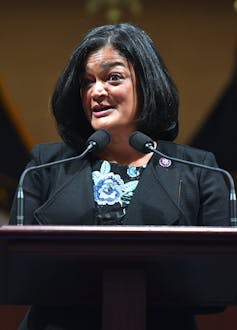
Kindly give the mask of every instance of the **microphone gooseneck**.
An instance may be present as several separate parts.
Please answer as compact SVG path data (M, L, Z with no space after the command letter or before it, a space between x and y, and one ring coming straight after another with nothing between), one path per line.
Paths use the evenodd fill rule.
M219 172L226 176L228 179L230 187L229 191L230 213L230 223L233 227L237 226L236 203L236 195L234 181L230 173L223 169L193 162L186 160L173 157L164 154L155 148L153 140L149 137L142 133L138 131L131 133L129 141L130 144L133 148L142 153L146 153L153 152L157 154L162 157L166 158L173 161L193 166L202 168L208 170Z
M110 142L111 138L109 133L106 129L102 129L95 132L90 136L86 142L86 147L84 151L79 155L43 164L29 167L25 169L22 173L20 177L18 186L17 191L17 225L24 225L24 194L23 185L25 176L31 171L49 167L67 162L83 158L89 153L96 150L100 150L104 148Z

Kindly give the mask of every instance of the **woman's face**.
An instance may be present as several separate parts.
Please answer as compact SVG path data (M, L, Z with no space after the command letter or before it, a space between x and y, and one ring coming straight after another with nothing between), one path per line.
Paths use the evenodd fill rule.
M112 133L130 133L136 129L137 103L136 80L135 74L133 68L126 58L121 55L118 51L111 46L106 46L90 54L85 64L85 73L82 82L81 94L84 111L86 116L92 127L96 130L104 128L109 130Z

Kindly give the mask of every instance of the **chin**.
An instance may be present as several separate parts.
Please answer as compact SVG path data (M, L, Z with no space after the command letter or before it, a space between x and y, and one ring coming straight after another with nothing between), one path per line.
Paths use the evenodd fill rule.
M95 123L91 123L91 127L92 126L94 130L106 129L108 130L113 128L111 127L115 126L110 124L111 123L102 122L98 123L99 122Z

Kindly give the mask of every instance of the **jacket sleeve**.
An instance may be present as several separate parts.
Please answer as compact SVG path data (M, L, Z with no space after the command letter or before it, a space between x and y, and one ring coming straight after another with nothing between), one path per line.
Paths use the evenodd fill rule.
M230 226L229 203L228 191L227 186L230 184L224 179L224 174L210 170L201 169L200 174L200 205L198 217L198 225L209 226ZM217 163L213 154L208 151L205 156L204 163L206 165L214 167L218 167Z
M24 225L28 225L37 224L34 218L34 212L42 203L43 196L42 189L42 174L40 170L34 170L27 173L24 179L23 185L24 197L24 203L23 207L24 217ZM36 145L32 150L31 155L31 161L27 164L26 168L39 165L43 162L40 159L40 146ZM17 191L13 200L13 201L10 213L9 224L13 225L17 224ZM44 183L47 184L47 179Z

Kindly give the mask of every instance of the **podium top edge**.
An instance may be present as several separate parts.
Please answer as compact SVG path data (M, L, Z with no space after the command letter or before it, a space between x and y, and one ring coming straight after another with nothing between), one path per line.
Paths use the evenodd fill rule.
M101 237L129 237L133 238L140 237L154 237L160 238L168 236L172 237L176 236L200 238L205 237L218 237L227 236L237 239L237 227L226 227L182 226L118 226L54 226L42 225L24 226L8 225L0 226L0 237L12 237L16 235L20 235L47 236L55 237L64 235L69 236L76 236L80 237L91 236L100 238Z

